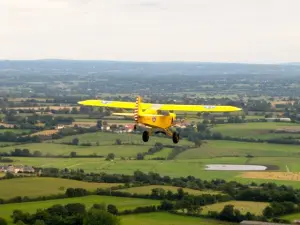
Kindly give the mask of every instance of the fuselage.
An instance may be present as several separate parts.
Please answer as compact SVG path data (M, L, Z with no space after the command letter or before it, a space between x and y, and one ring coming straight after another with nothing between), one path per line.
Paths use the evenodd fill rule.
M156 114L148 115L139 115L138 122L148 126L153 127L159 128L166 129L172 126L174 121L176 120L176 115L173 113L169 113L169 115L158 115L160 114L154 115Z

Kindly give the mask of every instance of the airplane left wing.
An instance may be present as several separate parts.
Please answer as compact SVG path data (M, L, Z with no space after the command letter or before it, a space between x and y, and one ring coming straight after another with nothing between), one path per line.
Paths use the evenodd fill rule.
M181 111L202 112L230 112L241 111L242 109L237 107L231 106L206 105L188 105L166 104L144 103L140 103L141 108L144 110L149 109L167 111ZM136 107L136 103L134 102L113 101L101 100L84 100L86 101L82 101L78 102L78 104L86 106L92 106L105 107L114 108L131 109L135 109Z
M86 106L93 106L104 107L117 108L130 109L134 109L136 107L136 103L134 102L130 102L116 101L98 100L85 100L83 101L79 101L78 104Z
M232 106L228 106L210 105L185 105L167 104L161 104L159 107L159 104L153 104L152 107L157 108L157 110L168 111L177 111L204 112L231 112L240 111L243 109L236 107Z

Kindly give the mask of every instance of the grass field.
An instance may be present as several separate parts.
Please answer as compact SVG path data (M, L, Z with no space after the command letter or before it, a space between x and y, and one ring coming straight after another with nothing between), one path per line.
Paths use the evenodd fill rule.
M63 204L63 205L71 203L80 203L85 204L87 210L94 204L104 203L107 204L113 204L121 211L127 209L131 209L135 208L139 206L158 205L161 203L157 200L144 199L132 198L128 198L109 196L102 196L94 195L96 196L90 195L92 196L78 197L64 199L52 200L33 202L17 203L0 205L0 216L6 220L11 223L10 215L12 214L13 210L17 209L21 210L25 212L34 213L38 209L44 209L51 206L55 204Z
M284 137L299 137L300 139L300 134L284 133L270 133L271 130L290 128L300 129L300 125L295 123L281 122L258 122L256 123L247 123L225 124L219 124L215 126L215 127L211 129L214 132L220 132L221 134L230 136L235 137L249 137L263 139L277 138Z
M167 158L170 153L171 153L172 149L173 148L163 148L162 150L151 155L147 155L146 154L145 159L150 159L159 157L163 158Z
M33 177L28 178L23 178L4 180L0 180L0 199L7 199L12 198L18 196L24 196L33 197L49 195L56 194L63 194L69 187L76 188L83 188L89 190L95 190L98 188L107 188L119 185L118 183L113 184L105 183L94 183L84 182L73 180L55 178Z
M295 214L290 214L282 216L279 218L284 219L290 221L291 223L295 220L300 220L300 213L293 213Z
M124 225L178 225L229 225L236 225L239 223L225 222L209 219L200 218L183 216L179 215L170 214L170 213L159 212L157 213L147 213L143 214L131 215L122 216L121 219L121 224Z
M137 153L142 152L146 152L151 147L146 145L113 145L91 146L81 146L61 144L49 143L34 143L30 144L26 144L15 146L11 146L0 148L0 152L11 152L16 148L23 149L28 148L32 153L35 151L40 151L44 155L48 154L53 155L60 155L65 156L70 155L70 153L74 151L79 155L90 155L95 154L99 156L106 156L110 153L114 153L118 157L136 157Z
M17 134L19 134L26 133L26 134L30 132L30 130L28 129L0 129L0 133L11 132Z
M263 143L241 142L229 141L217 140L212 141L208 141L201 146L200 148L196 148L188 150L178 155L175 159L186 159L205 158L226 156L230 157L235 156L247 156L248 154L253 156L268 157L277 156L295 157L300 157L300 148L296 145L289 145L271 144Z
M231 201L227 202L218 203L204 206L202 211L201 214L208 214L209 211L215 211L219 212L223 209L225 205L234 205L234 209L235 208L240 210L242 214L246 214L247 212L251 212L252 214L261 215L265 207L266 207L270 204L269 203L263 202L259 202L241 201Z
M157 188L161 188L165 190L166 191L170 190L171 191L174 193L177 192L177 191L179 187L170 186L158 185L148 185L150 186L134 187L125 189L121 189L120 191L132 193L143 194L151 194L152 189ZM195 190L188 188L183 188L184 192L195 195L208 194L221 194L220 192L209 190Z
M154 142L160 142L166 144L173 144L172 139L170 138L161 137L153 136L150 137L149 142L145 143L142 140L142 134L122 133L117 134L119 133L99 132L95 132L97 133L89 133L83 134L64 137L64 138L56 140L53 142L60 143L65 142L69 142L73 140L73 138L77 137L78 138L80 142L84 143L88 142L94 144L98 141L100 145L110 145L115 143L116 139L119 139L124 142L129 143L133 142L135 143L152 146L156 143ZM181 140L179 144L180 145L193 145L193 143L186 140Z

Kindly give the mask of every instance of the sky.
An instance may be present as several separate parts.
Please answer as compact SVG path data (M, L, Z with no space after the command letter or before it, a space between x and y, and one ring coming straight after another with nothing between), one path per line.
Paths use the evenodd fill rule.
M0 0L0 59L84 59L138 61L184 61L219 62L275 63L280 62L300 62L300 0L294 0L25 0Z

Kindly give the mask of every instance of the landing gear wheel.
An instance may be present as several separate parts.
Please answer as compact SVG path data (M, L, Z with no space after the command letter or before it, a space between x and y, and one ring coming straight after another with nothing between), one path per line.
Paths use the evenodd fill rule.
M144 142L148 142L149 138L149 132L148 131L144 131L142 137Z
M179 134L177 132L173 132L173 137L172 135L173 143L177 144L179 141Z

